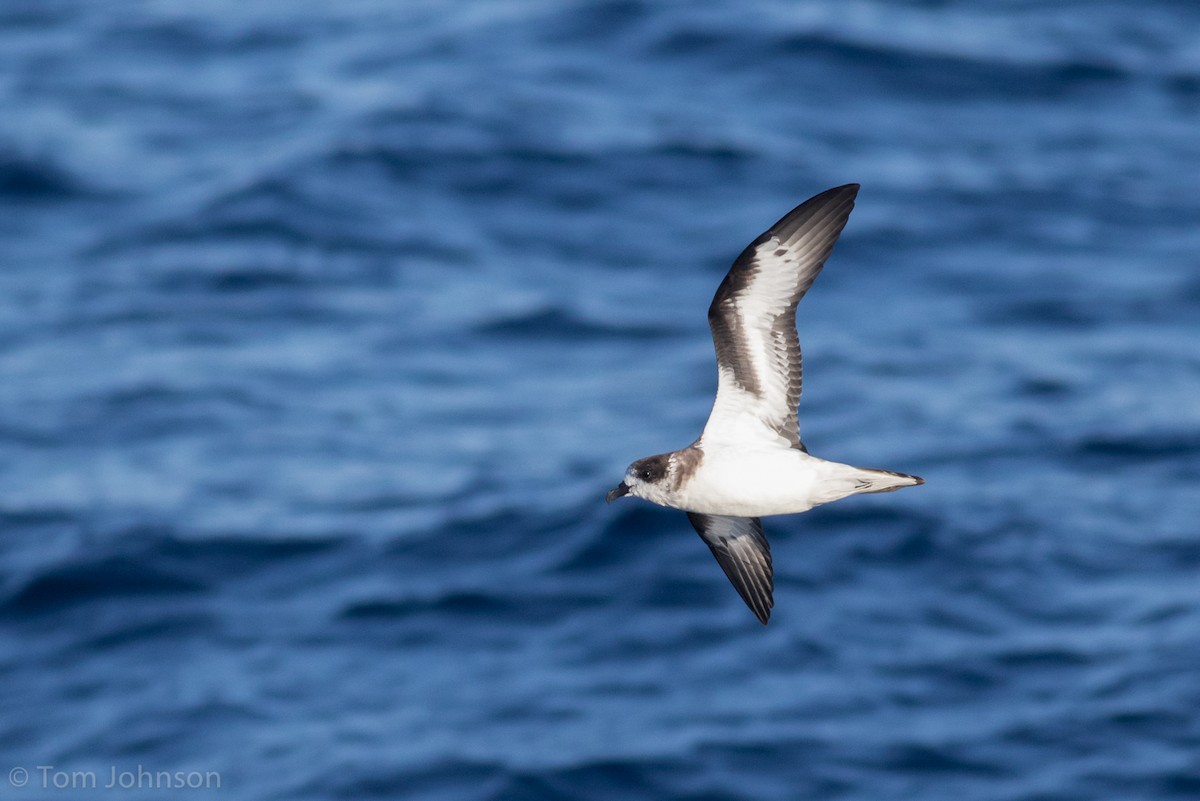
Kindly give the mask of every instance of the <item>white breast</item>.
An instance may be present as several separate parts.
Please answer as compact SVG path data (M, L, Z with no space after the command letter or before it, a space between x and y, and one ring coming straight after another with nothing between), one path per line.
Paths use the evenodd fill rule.
M718 447L705 449L704 458L697 471L679 492L678 508L706 514L756 517L804 512L813 507L825 462L798 450L782 448L747 449Z

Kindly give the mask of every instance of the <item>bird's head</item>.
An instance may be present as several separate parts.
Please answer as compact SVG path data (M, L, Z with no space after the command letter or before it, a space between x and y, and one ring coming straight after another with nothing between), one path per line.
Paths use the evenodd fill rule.
M607 493L606 500L610 502L626 495L632 495L656 503L664 503L667 490L667 479L671 471L670 454L660 454L635 461L628 467L621 483Z

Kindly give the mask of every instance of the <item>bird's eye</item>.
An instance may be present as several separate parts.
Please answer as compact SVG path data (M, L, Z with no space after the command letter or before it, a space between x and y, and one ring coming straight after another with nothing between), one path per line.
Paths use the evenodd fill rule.
M640 472L640 478L645 481L649 481L651 477L651 470L645 469Z

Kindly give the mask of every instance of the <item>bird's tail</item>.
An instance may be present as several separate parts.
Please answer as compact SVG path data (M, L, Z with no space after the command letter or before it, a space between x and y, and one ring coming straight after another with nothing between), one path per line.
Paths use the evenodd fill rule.
M923 484L925 480L916 476L880 469L862 468L836 463L828 463L831 468L826 478L821 481L815 503L822 504L857 494L890 492L906 487Z
M889 492L910 486L921 485L925 483L922 477L880 469L858 468L856 473L853 477L855 484L854 494L863 494Z

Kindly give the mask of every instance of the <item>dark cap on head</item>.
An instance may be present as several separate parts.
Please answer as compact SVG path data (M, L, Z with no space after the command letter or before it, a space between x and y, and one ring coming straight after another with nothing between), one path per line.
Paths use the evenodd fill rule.
M666 476L669 463L669 454L662 454L644 458L631 463L629 470L638 478L647 483L656 483Z

